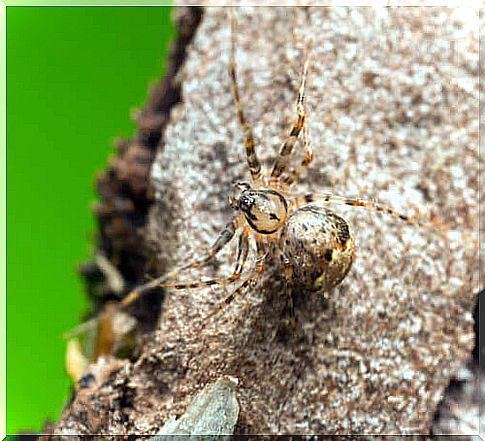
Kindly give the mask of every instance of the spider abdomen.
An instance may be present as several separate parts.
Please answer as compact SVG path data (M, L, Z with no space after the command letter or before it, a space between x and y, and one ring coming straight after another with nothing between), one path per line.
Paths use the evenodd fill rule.
M316 291L327 291L341 282L349 271L352 263L354 251L354 240L347 221L330 210L315 206L306 206L295 211L288 219L281 236L281 248L285 257L292 268L293 282Z

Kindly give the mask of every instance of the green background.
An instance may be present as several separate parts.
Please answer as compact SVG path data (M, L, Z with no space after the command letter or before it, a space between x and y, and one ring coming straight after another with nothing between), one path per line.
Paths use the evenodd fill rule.
M169 42L174 32L170 19L170 7L13 7L7 7L7 434L22 430L40 430L45 418L57 419L70 394L70 382L64 370L65 342L61 336L77 324L86 305L82 284L76 273L76 266L91 256L96 223L90 209L95 199L94 178L114 152L114 139L118 136L132 136L135 126L128 115L145 101L149 84L161 76Z

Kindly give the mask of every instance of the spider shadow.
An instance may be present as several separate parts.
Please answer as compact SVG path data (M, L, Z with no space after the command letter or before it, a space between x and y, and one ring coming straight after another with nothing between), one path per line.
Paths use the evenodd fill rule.
M272 338L276 343L294 351L302 347L307 347L315 338L315 326L330 328L336 313L332 296L312 291L305 287L295 285L291 287L292 293L295 317L295 323L292 322L288 305L288 293L286 284L282 281L274 281L279 272L274 271L271 276L273 284L263 288L261 294L263 299L255 326L273 327L272 332L265 332L265 338Z

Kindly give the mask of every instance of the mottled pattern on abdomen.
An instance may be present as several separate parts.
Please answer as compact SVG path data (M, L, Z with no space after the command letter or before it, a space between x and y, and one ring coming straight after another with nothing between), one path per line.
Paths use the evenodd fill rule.
M313 206L306 206L295 211L288 219L280 239L280 248L291 264L293 271L293 284L304 286L316 291L327 291L341 282L350 269L354 251L354 241L347 221L332 211L321 207Z

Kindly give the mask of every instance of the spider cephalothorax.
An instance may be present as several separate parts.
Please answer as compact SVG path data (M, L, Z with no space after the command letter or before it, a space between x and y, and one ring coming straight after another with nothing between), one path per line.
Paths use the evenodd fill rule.
M264 189L256 190L246 183L236 183L235 186L238 191L235 196L230 198L230 204L232 208L242 211L246 220L252 229L261 234L272 234L279 230L285 223L287 218L288 208L285 197L277 191L272 189Z
M236 212L234 218L229 221L207 253L168 273L137 288L122 301L122 305L126 305L148 290L158 287L186 289L217 285L231 285L239 282L238 287L213 311L212 315L228 304L248 287L254 284L270 259L277 259L282 263L286 282L289 309L292 314L292 286L301 285L313 291L327 291L340 283L350 270L354 254L354 240L347 221L326 207L333 203L361 207L371 210L385 213L409 223L420 224L419 220L398 213L391 209L372 202L329 194L308 194L296 197L289 197L289 190L312 161L313 153L307 138L305 122L304 93L309 63L309 56L304 63L296 103L297 117L281 147L270 173L263 171L256 152L252 131L246 120L241 102L236 72L236 20L231 18L232 34L229 70L237 116L245 139L244 143L248 167L252 181L235 183L233 194L229 198L229 204ZM239 237L234 270L230 276L201 281L177 282L182 271L204 266L218 254L239 232ZM297 142L301 142L305 155L300 163L291 168L289 162L293 149ZM256 255L250 260L250 241L255 241ZM246 269L248 261L253 263Z

